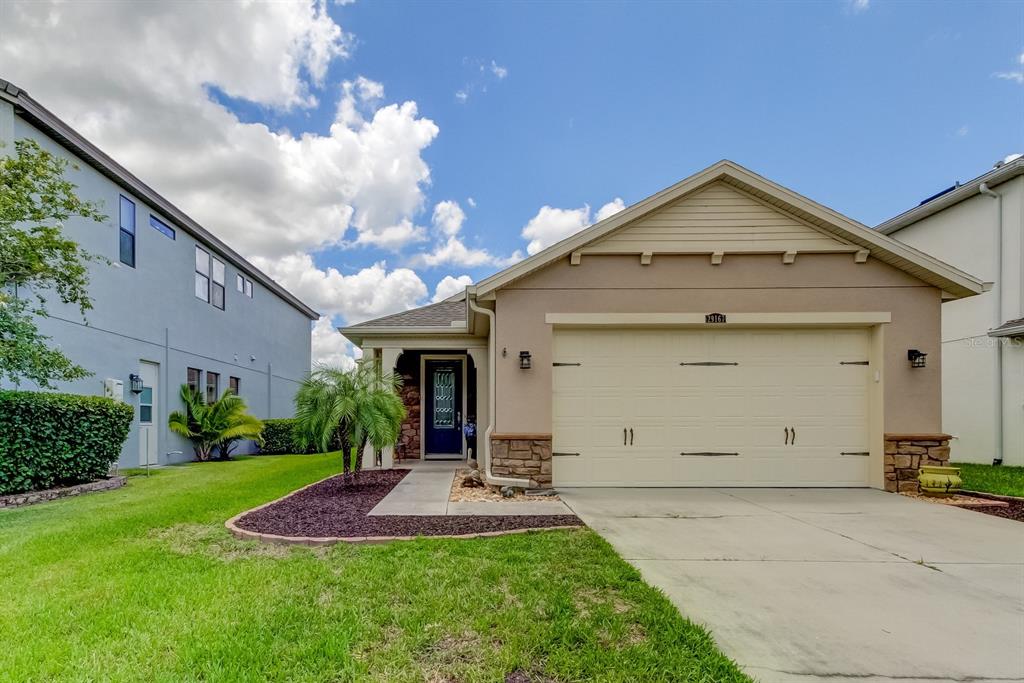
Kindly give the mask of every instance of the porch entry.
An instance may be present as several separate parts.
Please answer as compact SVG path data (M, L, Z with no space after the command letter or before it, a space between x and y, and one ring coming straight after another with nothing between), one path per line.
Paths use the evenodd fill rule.
M422 374L424 403L422 409L424 444L424 457L428 459L458 459L463 457L464 450L463 424L465 412L465 357L424 357Z

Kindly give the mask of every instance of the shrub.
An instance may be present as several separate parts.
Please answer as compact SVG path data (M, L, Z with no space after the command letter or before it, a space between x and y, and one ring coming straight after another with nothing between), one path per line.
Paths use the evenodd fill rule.
M134 417L132 406L102 397L23 391L0 391L0 495L88 482L107 475L112 464L117 461Z
M264 419L263 442L259 452L266 454L287 454L299 452L294 444L293 431L295 422L294 418Z

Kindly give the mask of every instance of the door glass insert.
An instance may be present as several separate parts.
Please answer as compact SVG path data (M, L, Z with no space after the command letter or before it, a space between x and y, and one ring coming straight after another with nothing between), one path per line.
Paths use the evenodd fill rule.
M151 387L144 386L143 390L140 395L140 423L152 423L153 397L153 391Z
M435 428L442 428L447 429L454 428L455 394L454 380L455 374L453 368L447 367L439 367L434 370L433 378L434 388L433 424Z

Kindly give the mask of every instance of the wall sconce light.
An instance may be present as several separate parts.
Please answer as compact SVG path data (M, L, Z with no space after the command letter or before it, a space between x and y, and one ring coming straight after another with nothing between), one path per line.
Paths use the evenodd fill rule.
M531 368L532 364L531 359L531 355L529 351L520 351L519 356L519 365L520 369L526 370Z
M136 374L129 374L130 386L130 390L135 394L141 394L144 388L143 384L143 380L140 375Z
M926 367L926 360L927 354L915 349L910 349L906 354L912 368L922 368Z

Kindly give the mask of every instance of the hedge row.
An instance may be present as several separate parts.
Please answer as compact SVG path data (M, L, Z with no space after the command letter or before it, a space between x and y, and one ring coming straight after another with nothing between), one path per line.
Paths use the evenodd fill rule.
M262 433L263 443L259 451L264 454L292 454L297 450L293 444L293 427L295 422L294 418L263 419L264 428Z
M306 453L319 453L319 449L311 447L303 452L294 445L294 432L295 418L275 418L263 420L264 427L262 435L264 441L259 453L268 455ZM330 446L330 451L341 450L340 434L336 434Z
M101 397L22 391L0 391L0 495L83 483L106 476L119 457L134 417L132 406Z

